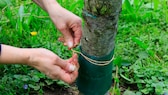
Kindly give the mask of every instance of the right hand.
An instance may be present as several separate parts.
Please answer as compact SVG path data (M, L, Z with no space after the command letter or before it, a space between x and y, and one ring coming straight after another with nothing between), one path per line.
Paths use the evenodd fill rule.
M60 41L64 43L64 45L67 45L70 49L76 47L80 42L80 41L82 34L82 26L81 19L77 16L65 9L61 7L58 7L57 5L57 7L49 12L49 14L53 22L57 28L63 35L63 36L59 38Z
M80 18L74 14L62 7L58 4L56 0L33 0L34 2L40 6L46 11L47 11L51 19L57 28L63 35L63 36L59 38L60 41L64 43L64 45L67 45L70 49L76 47L80 42L80 41L82 34L82 22Z

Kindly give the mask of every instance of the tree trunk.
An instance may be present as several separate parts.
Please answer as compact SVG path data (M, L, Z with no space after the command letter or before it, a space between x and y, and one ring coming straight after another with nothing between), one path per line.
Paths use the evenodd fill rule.
M122 0L85 0L85 4L83 12L84 22L85 20L85 25L83 31L83 37L81 42L82 50L88 54L90 55L97 56L103 56L108 54L113 50L115 45L114 46L115 39L114 41L117 31L117 25L119 13L121 10Z
M102 61L109 60L112 58L114 52L115 42L115 38L117 31L117 25L119 14L121 10L122 0L85 0L85 4L83 12L83 16L85 23L84 27L83 28L83 36L81 42L81 52L86 56L94 60ZM108 65L104 66L97 66L92 64L87 60L80 55L79 58L80 67L79 72L79 76L77 82L78 87L80 92L81 92L85 95L104 95L109 89L112 83L111 84L112 78L112 63Z

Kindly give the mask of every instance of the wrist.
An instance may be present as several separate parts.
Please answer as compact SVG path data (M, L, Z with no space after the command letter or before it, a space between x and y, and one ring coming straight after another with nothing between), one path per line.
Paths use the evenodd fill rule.
M33 64L32 63L34 62L32 62L34 53L33 50L34 49L23 49L24 55L24 56L23 60L25 65L33 66Z
M24 57L22 58L24 62L24 64L29 66L34 67L39 64L37 64L38 62L36 61L39 61L35 59L38 59L35 57L41 56L36 53L37 49L33 49L27 48L28 49L23 49L24 53Z

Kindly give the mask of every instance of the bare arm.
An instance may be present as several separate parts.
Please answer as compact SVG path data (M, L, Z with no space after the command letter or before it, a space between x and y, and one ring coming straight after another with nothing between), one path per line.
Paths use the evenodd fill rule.
M46 49L42 48L19 48L7 45L2 44L1 47L0 64L22 64L31 66L44 73L48 76L53 79L60 79L68 83L72 83L77 78L78 74L78 70L79 66L77 60L77 56L76 54L72 56L73 57L67 60L64 60L62 59L52 52Z
M34 2L38 5L44 10L46 10L42 1L43 0L33 0L33 2Z
M48 12L49 15L52 21L55 25L57 28L63 35L64 36L60 37L60 41L61 41L70 48L72 48L76 46L80 43L80 41L82 34L82 28L81 19L77 16L64 8L59 5L56 0L33 0L33 1L47 12Z
M7 45L2 44L1 47L2 51L1 49L0 63L11 64L17 64L15 63L20 64L24 64L28 63L29 57L30 59L29 53L26 49L22 49L20 48L14 47Z

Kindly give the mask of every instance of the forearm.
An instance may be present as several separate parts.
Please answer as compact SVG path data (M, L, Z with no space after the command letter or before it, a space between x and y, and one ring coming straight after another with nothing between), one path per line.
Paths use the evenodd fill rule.
M38 5L44 10L46 11L46 10L42 1L43 0L33 0L33 2L34 2Z
M0 63L1 64L27 64L30 56L29 55L30 51L29 53L27 49L25 49L19 48L7 45L2 44L1 47Z
M1 43L0 45L0 56L1 54Z
M57 2L56 0L33 0L33 2L34 2L38 5L43 9L48 12L51 10L52 10L52 6L56 7L55 6L61 7L60 6Z

